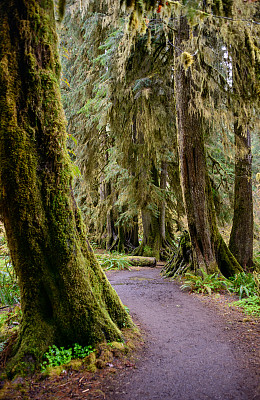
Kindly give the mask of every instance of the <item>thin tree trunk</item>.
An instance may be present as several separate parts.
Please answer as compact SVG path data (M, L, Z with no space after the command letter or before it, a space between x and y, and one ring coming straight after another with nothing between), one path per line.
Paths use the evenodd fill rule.
M87 345L106 340L112 340L121 338L120 328L129 323L129 318L121 302L102 271L85 237L85 230L71 190L70 160L67 154L66 143L65 121L62 109L59 88L59 76L60 68L57 52L53 0L38 1L34 0L1 0L0 7L0 167L1 207L13 264L18 277L21 294L22 319L20 333L13 352L13 358L8 367L13 375L22 368L39 361L49 345L54 344L66 346L76 342Z
M160 260L160 251L162 244L162 238L160 233L160 229L159 220L156 216L153 215L152 211L148 210L142 210L143 237L143 240L140 249L141 250L137 255L142 255L147 257L154 257L158 260Z
M246 129L246 134L240 125L236 122L234 126L236 152L235 175L234 206L234 212L232 228L229 245L230 250L235 256L243 268L251 268L253 264L253 210L252 187L252 166L251 143L251 137L249 129Z
M209 273L221 271L226 276L232 275L242 269L225 244L218 230L217 226L210 184L208 175L204 150L203 127L203 122L202 118L196 110L194 94L196 89L192 76L190 66L186 71L180 59L180 49L184 48L185 41L189 39L189 27L186 19L181 17L175 40L175 92L177 116L178 134L178 143L182 189L190 236L194 255L194 260L198 267L203 269Z
M138 235L139 233L138 220L138 216L135 216L133 219L133 226L130 231L129 236L129 240L128 238L130 245L131 245L135 248L139 246L139 239Z
M166 225L165 221L166 209L166 202L164 198L161 203L160 212L160 230L163 242L164 241L166 241ZM167 180L167 162L163 161L161 163L160 186L160 190L161 189L165 191L166 190Z

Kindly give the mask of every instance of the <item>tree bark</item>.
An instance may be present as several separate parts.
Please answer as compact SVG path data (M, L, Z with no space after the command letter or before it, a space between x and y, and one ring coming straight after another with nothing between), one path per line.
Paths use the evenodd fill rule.
M181 18L178 27L175 39L175 91L177 118L178 136L178 143L180 163L181 180L185 207L188 222L188 226L194 255L194 260L199 268L203 269L209 273L217 272L221 271L226 277L242 270L240 266L225 244L218 230L210 184L207 169L204 149L203 126L203 121L196 109L195 96L196 88L192 76L190 67L185 69L180 59L180 49L184 48L186 42L189 38L189 26L185 18Z
M229 248L243 268L251 268L253 264L253 210L252 187L252 165L251 142L251 137L249 129L243 130L237 121L234 126L236 155L235 170L234 208L234 212L233 221L229 244Z
M128 234L128 238L127 239L130 245L134 248L138 247L139 245L139 236L138 238L139 231L138 220L138 216L135 216L133 219L133 225Z
M21 294L22 319L20 333L13 352L13 358L9 365L9 371L11 376L23 367L32 366L40 360L43 353L52 344L67 346L77 342L83 345L92 344L105 340L116 340L121 338L120 328L131 323L130 319L117 295L101 269L85 236L85 230L71 190L70 160L67 154L66 143L65 121L61 104L59 88L60 67L57 52L57 43L53 4L53 0L1 0L0 7L0 166L1 207L13 264L18 277Z
M160 251L162 244L162 238L160 233L160 229L159 218L155 216L151 210L142 210L143 239L140 248L140 252L136 255L141 255L147 257L154 257L158 260L160 260Z
M160 230L163 242L164 241L166 241L166 225L165 221L166 211L166 202L164 198L161 203L160 212ZM167 162L163 161L161 163L160 186L160 190L161 189L165 191L167 186Z

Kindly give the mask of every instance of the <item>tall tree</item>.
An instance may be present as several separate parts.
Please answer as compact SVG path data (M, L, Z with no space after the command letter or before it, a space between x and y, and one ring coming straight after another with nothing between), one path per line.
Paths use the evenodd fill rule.
M244 269L252 267L253 263L253 208L252 185L252 165L251 142L251 137L249 129L247 127L245 135L241 126L239 127L237 121L234 126L235 138L235 146L236 150L235 163L235 178L234 201L234 212L233 221L229 244L230 249Z
M243 31L237 29L236 24L231 24L230 28L232 40L231 45L229 45L231 57L229 61L232 66L232 86L230 84L231 96L235 119L234 123L235 145L235 177L234 200L234 212L232 228L230 237L229 248L236 257L242 267L250 269L253 265L253 232L254 228L253 219L252 173L251 132L251 130L254 125L254 115L259 105L259 75L260 61L259 50L257 47L256 34L254 26L250 29L246 26ZM244 6L241 11L241 5L233 4L232 13L246 19L251 10ZM254 15L257 19L257 8ZM260 8L258 4L258 13Z
M201 1L177 2L173 5L183 14L176 19L178 23L171 27L175 33L175 66L174 71L175 93L178 127L178 140L181 174L184 199L195 262L201 267L208 271L220 271L226 275L231 275L241 270L241 267L225 244L217 228L211 188L207 170L204 145L204 132L209 123L209 118L213 119L214 113L205 110L205 99L207 92L211 93L211 107L216 105L216 98L221 96L229 82L221 77L220 68L213 64L203 71L201 60L206 53L204 46L207 36L208 26L215 28L215 36L225 44L224 37L228 35L224 24L212 24L208 18L213 16L214 20L219 21L228 19L233 5L232 1L221 0L214 2ZM162 1L159 5L154 1L144 1L140 4L148 10L157 8L157 12L167 25L169 19L169 9L172 3ZM133 10L132 14L140 21L143 10L131 3ZM211 88L212 83L221 88L219 92ZM218 69L218 76L213 76ZM221 32L222 37L216 33ZM241 7L243 2L238 2Z
M188 64L190 55L187 53L184 59L180 60L181 55L179 49L183 48L185 42L189 40L190 28L187 20L185 17L179 20L175 42L175 47L176 51L175 58L176 62L175 67L175 92L178 126L178 140L181 174L183 193L187 217L190 236L194 254L194 260L198 267L203 269L209 273L221 271L224 275L229 276L241 270L241 268L232 254L228 249L218 230L216 220L212 194L206 163L203 133L203 119L196 111L195 99L196 85L193 79L190 67Z
M69 126L79 140L75 151L83 176L83 186L93 186L93 177L97 178L102 170L102 187L107 186L107 190L102 190L103 203L99 202L95 209L91 208L92 220L97 218L96 210L107 209L106 228L102 233L102 237L107 237L108 247L124 244L125 249L129 248L129 239L134 231L136 240L137 215L142 212L142 220L145 224L143 243L137 251L142 254L144 247L159 258L160 251L169 246L170 237L168 227L171 222L168 217L169 201L180 189L179 180L175 179L174 195L170 195L169 185L165 183L171 181L170 173L175 168L178 172L178 164L172 160L177 159L175 119L173 96L171 66L172 48L165 52L166 41L162 23L151 27L145 35L138 35L130 53L125 55L124 66L125 75L122 81L118 81L118 70L117 55L120 54L125 41L123 35L124 25L99 33L106 17L89 13L82 14L73 12L68 22L68 32L63 37L63 45L70 41L65 39L76 36L76 42L80 45L73 46L78 56L68 56L74 60L72 68L70 60L64 56L65 76L71 71L69 78L70 88L64 83L65 110L69 120ZM166 160L170 165L168 169L169 173L164 177L164 188L161 184L161 160ZM105 164L93 162L93 149L97 154L97 159L102 160L102 151L106 151ZM174 207L181 209L182 201L175 201ZM139 241L130 239L130 248ZM104 148L103 142L107 142L107 149ZM162 209L163 218L159 218Z
M130 323L130 319L117 295L102 271L85 236L85 229L71 190L71 170L66 148L65 121L61 104L59 87L60 67L57 49L53 0L2 0L0 4L0 152L0 184L1 190L0 203L13 264L19 279L21 294L22 319L20 332L13 348L13 358L9 365L10 374L14 374L23 367L37 363L49 345L54 344L66 346L76 342L83 344L92 344L100 341L122 339L120 328Z

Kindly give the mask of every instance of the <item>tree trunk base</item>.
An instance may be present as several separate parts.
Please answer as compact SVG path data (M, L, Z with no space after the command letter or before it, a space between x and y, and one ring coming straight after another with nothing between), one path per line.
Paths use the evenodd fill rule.
M162 276L167 277L173 277L184 274L188 269L194 269L194 265L192 255L192 251L190 239L188 232L185 231L182 235L180 239L179 245L177 251L167 263L162 271Z
M199 273L199 269L198 265L194 261L192 253L192 248L189 233L185 231L181 236L177 252L173 256L166 264L162 271L162 275L166 277L175 277L178 275L182 275L189 270ZM217 272L228 278L234 275L243 271L242 268L228 248L226 244L220 234L218 234L214 244L216 256L217 264Z
M172 254L174 250L176 250L174 243L170 243L166 240L163 240L159 250L155 249L146 245L142 243L135 249L131 252L132 257L133 256L144 257L155 257L157 261L164 261L168 259Z

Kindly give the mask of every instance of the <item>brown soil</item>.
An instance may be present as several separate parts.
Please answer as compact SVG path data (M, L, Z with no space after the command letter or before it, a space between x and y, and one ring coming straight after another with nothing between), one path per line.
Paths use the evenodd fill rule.
M228 306L233 299L225 294L210 297L194 295L182 292L177 284L161 277L159 268L134 268L130 271L116 271L108 273L109 279L123 301L130 309L131 314L144 333L145 344L137 350L138 361L133 358L115 357L104 370L100 370L94 374L84 371L68 371L57 377L38 381L31 379L24 380L19 378L1 398L7 400L16 399L45 400L64 399L150 400L154 399L176 400L260 400L260 321L248 317L236 308Z

